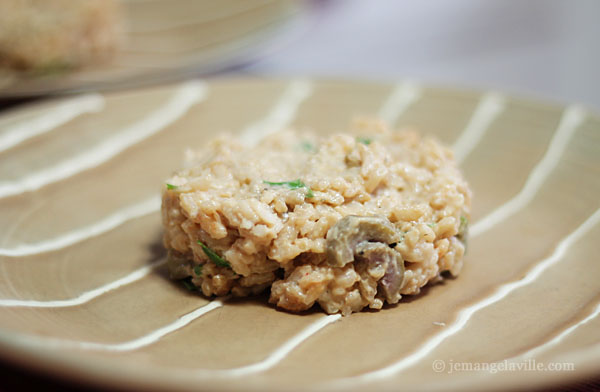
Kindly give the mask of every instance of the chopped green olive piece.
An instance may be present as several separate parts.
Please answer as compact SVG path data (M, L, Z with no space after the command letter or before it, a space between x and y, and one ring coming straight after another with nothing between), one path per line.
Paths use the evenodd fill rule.
M202 248L207 257L214 263L218 266L222 267L231 268L230 264L224 259L211 249L200 241L196 241Z

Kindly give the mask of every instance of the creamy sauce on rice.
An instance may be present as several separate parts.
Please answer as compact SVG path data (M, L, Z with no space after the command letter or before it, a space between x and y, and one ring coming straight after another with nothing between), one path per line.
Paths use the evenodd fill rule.
M440 279L443 270L457 276L462 266L470 208L471 193L455 164L452 152L432 138L421 138L415 131L391 132L381 122L361 121L353 133L324 136L288 131L270 136L254 147L247 147L231 136L221 136L194 154L188 168L181 171L168 180L163 192L162 212L165 229L164 241L169 253L169 265L172 278L185 279L207 295L228 295L245 296L271 289L270 302L290 311L302 311L318 303L326 312L347 314L365 308L380 309L385 302L394 303L403 295L415 294L430 281ZM351 261L341 266L331 260L332 229L347 216L375 218L393 227L393 242L376 245L378 238L362 236L350 249ZM391 270L396 271L396 285L388 285Z

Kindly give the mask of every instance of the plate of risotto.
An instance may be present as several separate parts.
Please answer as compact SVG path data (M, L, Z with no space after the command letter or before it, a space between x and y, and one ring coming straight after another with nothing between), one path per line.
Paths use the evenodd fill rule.
M225 0L217 2L202 0L5 0L0 3L0 98L26 97L61 92L104 90L136 86L181 79L188 75L206 74L252 60L266 50L268 45L275 45L274 36L280 40L302 24L302 18L310 6L305 2L258 0L239 1Z
M31 371L92 386L164 390L295 390L356 391L368 389L449 390L540 388L588 379L599 373L600 308L598 242L600 231L600 117L580 105L561 106L507 95L497 91L473 91L432 87L412 81L385 84L298 79L271 81L248 79L205 81L192 79L175 84L90 95L78 95L33 103L3 112L0 118L0 206L3 223L0 236L0 341L2 359Z

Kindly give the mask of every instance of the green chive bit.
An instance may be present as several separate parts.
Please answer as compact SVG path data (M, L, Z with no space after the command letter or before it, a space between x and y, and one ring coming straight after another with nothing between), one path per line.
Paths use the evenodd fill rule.
M231 268L230 264L226 260L221 257L215 252L200 241L196 241L202 248L207 257L218 266L222 267Z
M307 141L303 141L300 143L300 147L303 151L308 152L316 152L316 148L311 142Z
M466 255L468 245L467 242L467 235L468 227L469 223L467 218L465 216L461 216L460 221L459 230L456 236L457 239L463 243L465 249L465 253Z
M460 218L459 233L464 233L466 230L468 226L468 220L465 216L461 215Z
M196 265L194 268L194 272L197 276L201 276L202 274L202 266L200 265Z
M177 189L178 187L178 186L167 183L166 182L167 189L172 190Z
M430 228L434 228L436 224L437 223L427 223L427 224Z
M287 186L291 189L297 189L303 186L305 186L304 185L300 179L293 181L284 181L278 182L262 181L266 184L273 186Z
M185 278L187 279L183 279L182 282L185 288L190 291L194 291L196 290L196 286L191 282L191 278Z
M289 189L294 190L302 188L306 188L307 192L305 196L306 198L310 198L314 197L314 195L311 189L299 179L293 181L272 182L268 181L263 181L263 183L273 186L287 186Z
M357 137L356 140L358 142L367 145L371 144L373 140L371 138L363 137Z

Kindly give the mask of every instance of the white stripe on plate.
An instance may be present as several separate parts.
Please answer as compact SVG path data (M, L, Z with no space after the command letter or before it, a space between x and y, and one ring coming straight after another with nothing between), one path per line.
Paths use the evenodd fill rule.
M461 163L481 140L490 126L497 117L505 108L505 100L503 96L494 92L490 92L483 95L468 124L465 129L455 142L453 148L457 162Z
M180 86L168 102L160 108L141 120L126 128L114 136L105 140L96 146L77 155L66 159L54 165L30 174L18 180L12 181L7 181L0 183L0 198L21 194L30 191L34 191L44 186L70 177L88 169L95 167L109 160L126 149L151 136L182 117L193 105L205 99L208 93L208 88L206 84L200 81L190 81Z
M163 259L137 269L125 276L121 278L103 285L97 288L85 292L74 298L59 300L46 300L42 301L38 300L10 299L0 299L0 306L5 307L21 307L44 308L56 308L76 306L86 303L108 292L140 280L150 274L150 272L166 263L166 260Z
M307 80L293 80L287 87L282 95L267 115L258 122L247 127L241 132L240 139L244 144L252 146L257 144L266 137L278 131L280 131L291 124L295 117L300 104L312 94L313 90L313 86L311 82Z
M161 203L160 197L153 197L126 207L94 223L60 235L56 237L35 243L25 243L12 248L0 248L0 256L13 256L11 257L25 256L58 250L110 231L119 226L131 220L150 214L159 210Z
M121 343L101 343L69 340L65 339L44 337L31 335L14 335L15 340L19 340L23 344L28 346L39 347L54 349L74 349L93 350L115 352L122 352L135 350L152 344L158 341L166 335L184 327L193 321L209 312L222 306L225 299L216 299L197 309L178 318L173 322L155 330L139 338Z
M83 114L87 113L100 112L105 107L105 101L102 95L98 94L89 94L67 100L49 109L43 113L31 119L19 122L0 133L0 153L14 147L28 139L50 131L62 125Z
M405 81L396 85L379 111L378 116L380 119L384 121L391 127L395 125L399 118L411 105L419 100L422 94L421 88L415 81Z
M544 156L541 160L533 169L527 179L525 184L519 193L511 199L487 215L470 227L470 237L478 236L521 209L531 201L548 176L557 165L571 137L577 128L581 125L587 115L584 110L577 106L571 106L565 110L558 127Z

